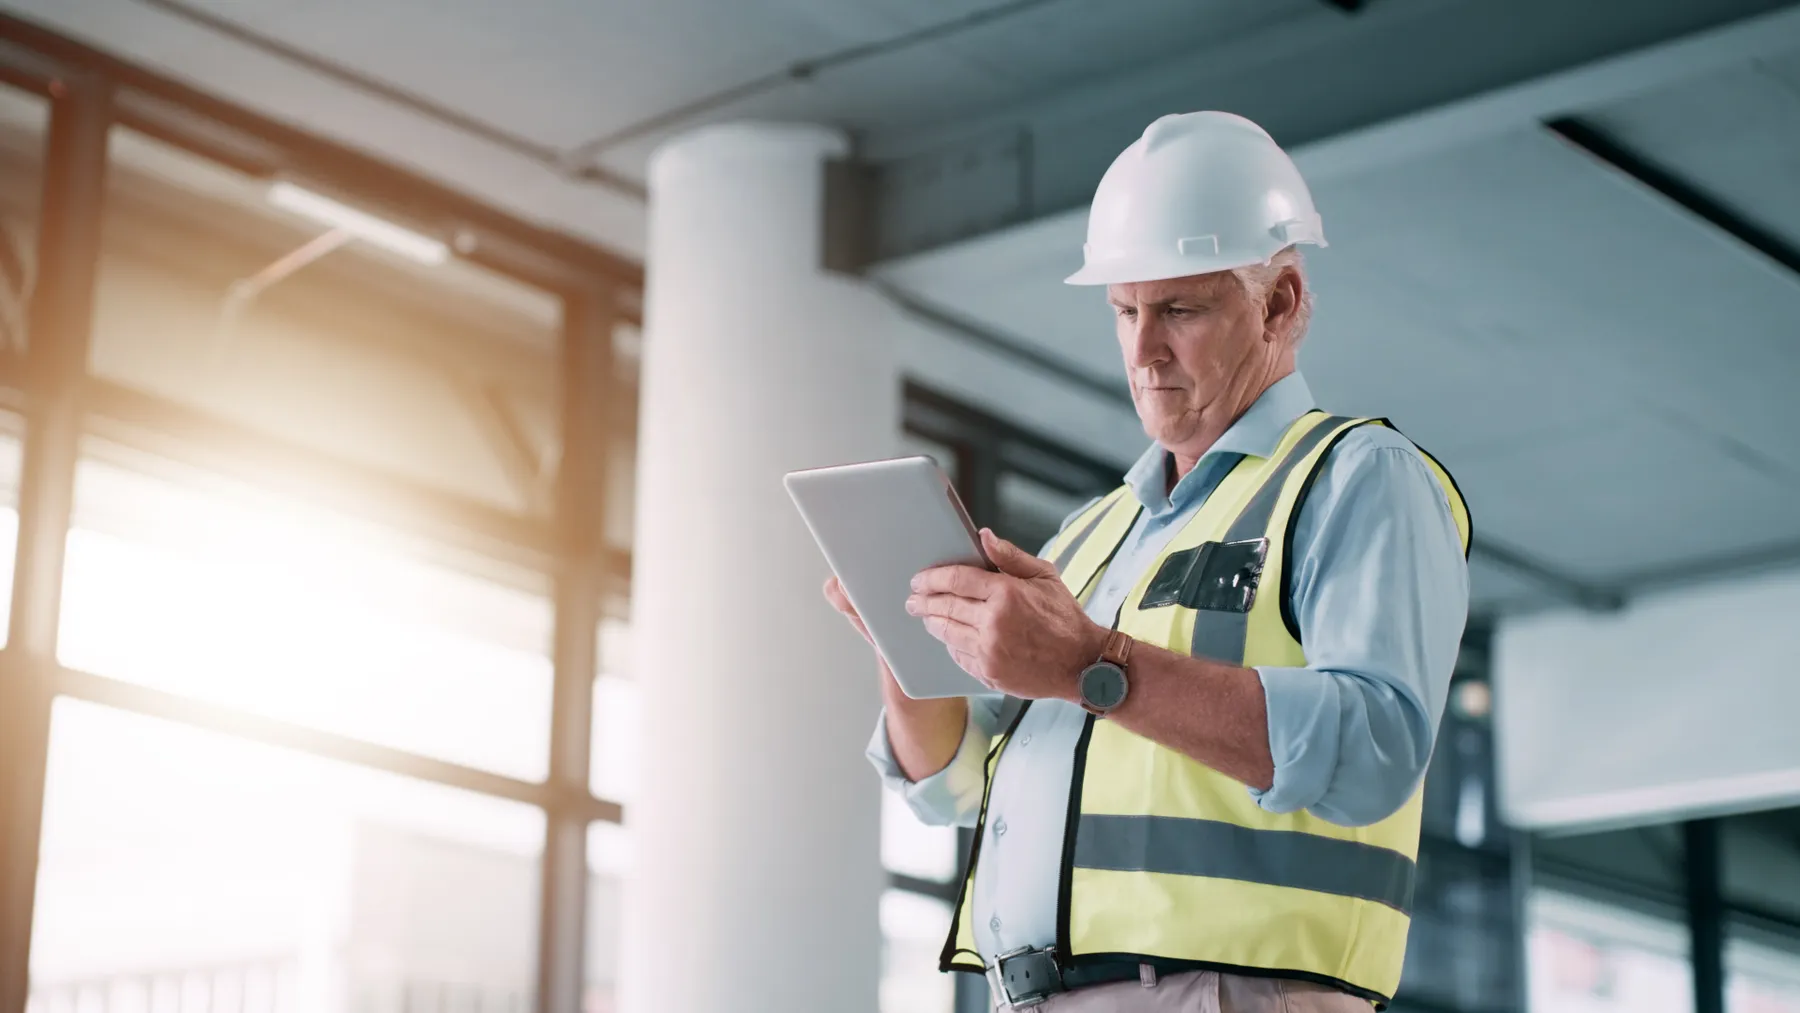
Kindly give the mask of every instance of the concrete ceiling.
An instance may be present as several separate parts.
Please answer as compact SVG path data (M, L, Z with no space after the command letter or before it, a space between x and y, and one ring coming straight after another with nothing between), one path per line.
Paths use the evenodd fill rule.
M44 26L459 188L505 210L631 254L642 250L646 156L667 135L722 118L801 118L844 126L874 171L876 275L885 285L1006 339L1043 363L1106 385L1118 383L1103 308L1057 283L1080 248L1080 209L1105 163L1153 116L1173 109L1220 106L1254 116L1297 153L1321 200L1334 245L1313 262L1322 309L1302 364L1323 401L1337 409L1385 414L1451 464L1472 498L1483 551L1474 566L1484 609L1607 599L1636 587L1759 562L1800 544L1800 513L1785 506L1800 482L1800 458L1776 411L1800 377L1800 289L1784 251L1800 243L1800 6L1772 0L1376 0L1358 5L1314 0L1122 0L1104 5L1062 0L782 0L750 6L725 0L352 3L346 0L0 0L0 5Z
M1780 0L1457 0L1258 0L1115 0L1104 5L1065 0L779 0L750 5L723 0L529 0L501 5L473 0L306 0L0 0L1 7L109 52L453 185L529 219L554 224L628 254L642 253L645 159L670 134L726 118L804 119L850 130L880 178L884 251L907 252L1081 204L1112 153L1160 111L1207 106L1233 108L1263 121L1286 144L1306 143L1781 7Z
M1322 404L1334 410L1387 416L1452 467L1472 504L1479 548L1473 567L1479 609L1496 611L1611 598L1653 584L1702 579L1793 559L1800 544L1800 452L1782 418L1800 379L1800 278L1788 253L1800 239L1800 21L1786 20L1787 45L1692 75L1690 65L1664 60L1667 77L1622 96L1600 89L1592 105L1558 108L1556 123L1576 137L1604 136L1606 161L1533 116L1497 116L1447 143L1390 143L1395 157L1347 156L1344 144L1300 149L1333 244L1309 259L1320 308L1300 362ZM1098 293L1058 283L1078 263L1083 217L1077 212L888 263L877 271L884 282L973 325L1021 340L1058 365L1116 380L1120 372L1108 313ZM1464 118L1487 115L1478 101Z

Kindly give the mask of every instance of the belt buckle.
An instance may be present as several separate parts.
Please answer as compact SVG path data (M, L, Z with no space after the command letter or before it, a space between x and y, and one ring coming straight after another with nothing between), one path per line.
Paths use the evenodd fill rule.
M1043 1003L1053 995L1062 990L1060 968L1057 964L1054 947L1039 949L1029 946L1023 946L996 956L994 965L999 979L1000 989L1010 1007L1016 1010L1030 1009ZM1008 983L1005 968L1006 961L1033 954L1040 954L1046 957L1054 977L1044 987L1015 997Z

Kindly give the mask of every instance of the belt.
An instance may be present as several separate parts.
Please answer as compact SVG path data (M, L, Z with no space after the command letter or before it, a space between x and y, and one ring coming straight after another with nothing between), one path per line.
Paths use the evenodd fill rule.
M989 977L1012 1009L1028 1009L1044 1002L1053 995L1092 985L1141 979L1146 966L1136 961L1116 960L1085 962L1078 966L1064 967L1058 962L1054 947L1038 949L1023 947L998 956L991 967Z

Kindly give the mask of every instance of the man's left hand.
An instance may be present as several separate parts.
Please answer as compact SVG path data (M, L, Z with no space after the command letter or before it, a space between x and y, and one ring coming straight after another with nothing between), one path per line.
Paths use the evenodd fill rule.
M1108 631L1089 619L1052 565L983 528L981 534L984 549L999 573L961 565L930 568L914 577L907 612L922 617L929 632L947 645L954 659L966 671L993 690L1023 699L1078 698L1078 673L1100 656Z

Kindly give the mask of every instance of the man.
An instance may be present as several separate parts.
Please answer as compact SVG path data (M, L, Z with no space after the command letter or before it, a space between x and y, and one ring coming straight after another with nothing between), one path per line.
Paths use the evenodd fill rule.
M1312 1013L1384 1006L1400 980L1417 850L1422 782L1466 617L1468 512L1447 473L1386 423L1320 413L1295 365L1312 303L1296 243L1325 244L1321 222L1297 169L1264 131L1241 117L1211 112L1160 118L1106 172L1091 208L1084 266L1069 282L1106 286L1136 408L1153 443L1116 491L1076 512L1038 558L984 530L983 543L998 572L943 566L918 575L908 607L996 697L912 701L883 669L885 709L868 755L923 820L979 827L943 968L987 973L1000 1009ZM826 596L855 622L842 590L828 582Z

